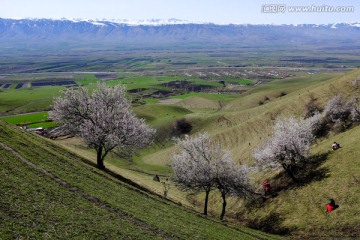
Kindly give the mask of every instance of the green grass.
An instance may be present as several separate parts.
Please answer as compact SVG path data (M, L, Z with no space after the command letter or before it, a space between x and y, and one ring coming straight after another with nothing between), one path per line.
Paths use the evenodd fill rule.
M205 99L219 101L219 100L224 101L234 100L235 99L239 97L238 95L234 94L223 94L209 93L205 93L199 92L201 93L192 92L190 93L189 93L173 96L170 98L185 99L191 97L200 97Z
M330 239L335 238L343 239L350 238L358 238L360 235L360 216L357 210L360 203L360 194L358 190L360 181L360 165L358 158L360 151L358 144L360 140L360 126L357 127L322 141L312 149L313 154L329 154L324 162L316 169L316 173L319 177L319 180L314 180L304 186L294 187L284 190L276 198L271 199L260 208L253 208L249 211L241 211L241 214L252 219L265 219L272 215L275 216L281 216L280 221L276 222L277 228L286 228L291 229L294 235L302 236L302 238L316 238L320 236ZM331 213L327 213L325 206L330 198L333 198L340 207ZM336 151L331 151L331 144L335 141L340 142L343 147Z
M0 93L0 114L4 115L13 114L25 113L39 111L49 110L54 97L60 95L60 90L65 88L61 87L50 86L48 87L44 87L24 89L23 88L15 90L5 90Z
M264 206L238 210L242 203L236 202L229 204L229 208L234 217L238 215L252 221L261 221L264 227L271 220L274 228L286 229L299 238L316 238L320 236L327 238L337 237L344 238L354 236L359 237L359 217L354 214L352 209L359 204L360 195L356 189L360 171L358 159L360 149L357 144L360 140L359 126L347 132L332 136L328 139L320 139L312 150L314 154L323 154L330 150L331 142L338 141L347 146L338 151L332 152L319 167L319 175L324 171L327 177L315 180L302 187L294 187L281 192L279 196L266 202ZM351 83L360 73L360 69L341 76L329 79L329 75L320 75L316 76L290 79L284 81L278 80L254 90L241 98L229 103L225 108L217 113L219 116L214 118L206 128L218 140L231 151L236 161L252 164L254 160L252 156L253 149L271 134L272 124L277 117L286 115L304 116L304 105L309 99L309 94L313 93L323 107L329 99L340 93L346 97L353 96L359 96L359 89L352 87ZM325 214L325 206L329 198L333 198L339 201L343 208L333 214ZM260 107L252 102L260 95L269 95L271 100ZM255 180L259 187L263 179L272 173L266 172L258 175ZM287 95L280 98L275 96L282 90L287 90Z
M94 84L100 80L93 74L77 74L79 75L74 75L74 78L75 82L84 86L91 84Z
M358 70L342 76L338 73L334 72L309 75L303 72L297 72L295 77L284 79L273 80L266 84L251 87L249 91L241 95L212 94L204 93L190 93L172 97L182 100L177 103L170 105L159 104L158 100L146 99L147 104L135 107L134 110L139 117L145 118L152 127L160 128L168 125L179 118L186 117L194 126L192 134L201 131L207 131L225 147L229 149L237 162L253 164L254 160L252 156L253 149L259 144L270 134L272 124L277 117L285 115L303 116L305 103L309 98L309 93L314 93L323 106L332 97L340 92L347 96L360 93L351 86L351 81L360 74ZM359 129L355 128L346 133L323 140L313 147L314 153L323 153L327 151L327 147L331 141L340 139L348 148L330 155L322 167L329 170L330 176L318 182L313 182L307 186L281 192L278 198L269 201L260 208L250 208L245 211L243 202L236 199L229 199L227 216L235 219L240 215L241 221L248 222L260 220L264 224L269 221L274 221L274 226L284 229L290 229L291 234L300 238L325 236L329 238L337 234L342 238L352 235L348 231L356 232L358 218L350 211L351 206L360 204L355 198L359 198L353 185L358 181L358 165L357 161L358 149L354 143L358 142ZM114 155L109 155L106 161L112 169L121 172L147 186L158 193L161 186L152 186L151 175L158 173L168 177L171 172L167 164L174 150L172 143L168 143L144 150L137 156L130 160L117 159ZM11 89L0 92L0 109L9 113L25 111L44 108L46 101L50 104L53 92L50 88L26 89L20 95L11 95L15 92ZM165 89L158 84L170 81L186 79L181 77L140 77L132 75L127 75L122 79L107 81L109 85L123 83L127 85L128 89L142 88ZM338 200L342 208L335 211L331 216L335 216L340 220L330 218L322 212L329 195L324 193L330 188L331 196ZM218 194L212 193L210 201L210 215L218 215L220 207L220 201ZM93 159L95 155L93 151L83 148L73 144L70 149L86 157ZM184 193L177 192L174 199L188 201ZM338 165L336 161L341 157L338 153L345 154L341 162L347 165ZM202 201L201 195L193 201L201 207ZM88 80L84 79L89 84L96 81L90 75ZM203 82L197 78L185 78L199 83ZM351 160L354 164L348 166L347 159ZM27 91L33 93L33 97L26 95ZM255 182L260 181L261 176L257 176ZM264 105L259 105L259 101L264 101ZM341 189L342 183L347 189ZM128 211L132 214L140 214L136 212ZM285 96L279 97L283 91ZM162 226L162 230L170 227ZM344 196L350 196L348 201ZM93 88L93 84L88 87ZM230 78L226 80L231 82Z
M149 124L153 126L157 126L173 121L186 115L192 113L191 111L184 108L178 106L168 105L150 104L146 104L148 105L144 105L133 108L134 112L136 113L138 117L146 119Z
M142 239L159 239L154 232L144 230L140 227L133 224L98 206L52 181L48 177L19 161L14 155L0 147L1 161L1 172L2 178L1 185L2 193L0 197L1 206L1 222L0 239L7 239L21 238L50 239L72 239L76 238L97 239L121 238Z
M11 124L21 125L25 125L30 128L35 128L39 127L46 128L53 128L57 126L56 122L49 121L48 116L48 112L42 112L40 113L34 113L19 115L8 117L4 117L0 118L0 120L4 121Z
M280 230L289 231L295 236L309 238L315 238L319 236L333 237L338 236L342 238L354 236L359 236L358 227L359 218L350 209L358 204L359 195L356 189L359 176L359 165L357 158L359 151L357 144L360 140L359 127L350 131L321 141L313 149L313 153L323 153L327 151L333 140L343 142L348 148L334 154L344 154L344 156L330 154L322 167L329 170L330 176L320 181L315 181L306 186L287 190L281 193L276 199L268 201L263 207L244 209L243 203L235 199L230 200L228 205L229 215L233 217L242 216L249 221L260 221L263 225L270 221L274 221L274 228L278 227ZM287 115L303 116L305 103L309 100L309 95L313 92L323 107L329 99L342 92L347 98L351 95L359 95L359 91L350 84L359 75L360 71L356 70L344 75L332 74L322 74L312 75L300 74L296 77L289 79L273 81L269 84L258 87L241 97L229 101L224 108L218 111L209 112L196 120L202 125L195 131L207 131L225 147L229 149L236 161L251 164L255 163L252 155L253 149L259 144L270 134L272 124L276 118L282 115ZM153 153L149 151L142 156L144 163L156 165L160 163L165 164L172 156L171 146L167 146ZM343 204L344 210L329 216L324 213L326 203L330 197L337 199ZM210 208L213 213L217 214L220 200L216 194L212 194ZM188 101L185 105L195 104L199 95L192 94L184 97ZM269 96L270 100L260 107L256 102L265 96ZM286 92L286 96L278 97L282 91ZM260 175L255 181L260 181L264 177ZM341 161L342 165L338 165L336 161ZM192 114L186 115L191 119ZM341 167L341 171L336 170ZM341 216L336 215L341 212Z
M9 239L18 237L51 238L55 236L59 238L90 238L99 239L106 238L161 239L154 229L175 237L183 239L256 239L260 238L276 239L277 237L242 227L240 225L229 227L219 222L205 218L191 211L165 200L133 188L85 163L78 157L58 147L47 140L32 134L14 129L0 122L0 141L11 147L28 160L88 195L96 198L104 204L98 204L72 190L59 184L42 173L25 165L8 152L1 148L1 170L2 176L1 189L5 189L6 193L0 195L2 219L7 221L0 221L1 239ZM127 218L115 217L113 212L109 208L128 214L129 218L139 220L151 228L129 222Z
M226 82L227 83L235 83L245 85L249 85L253 84L253 81L249 79L242 79L231 77L221 77L220 79Z
M4 117L0 118L2 120L8 123L22 125L36 122L40 122L48 120L48 112L42 112L40 113L29 114L14 116L8 117Z
M55 122L43 122L39 123L34 123L27 125L27 127L32 128L36 128L41 127L45 129L50 128L54 128L58 126Z
M152 87L158 89L158 88L162 89L163 88L157 85L159 85L167 82L179 80L183 80L183 78L181 77L161 76L155 76L153 77L149 76L146 76L142 77L126 77L125 79L109 81L109 85L113 85L121 83L125 85L128 90L130 90L140 88L147 88Z

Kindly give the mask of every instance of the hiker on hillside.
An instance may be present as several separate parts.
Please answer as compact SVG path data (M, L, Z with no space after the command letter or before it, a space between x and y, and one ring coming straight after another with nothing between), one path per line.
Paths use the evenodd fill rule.
M164 198L166 198L170 187L170 185L168 181L168 178L166 178L166 181L162 182L163 186L163 194Z
M264 191L264 199L269 193L273 198L275 195L272 191L272 189L268 180L265 180L262 184Z
M336 149L340 148L340 144L336 142L335 141L332 145L332 150L338 150Z
M160 182L160 179L158 175L157 174L153 177L153 181Z
M326 207L328 213L329 212L330 212L334 210L340 206L338 205L336 205L334 199L330 199L329 202Z

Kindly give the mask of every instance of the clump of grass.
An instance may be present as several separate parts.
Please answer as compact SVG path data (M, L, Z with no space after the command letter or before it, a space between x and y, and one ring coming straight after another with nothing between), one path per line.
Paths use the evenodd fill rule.
M282 97L287 95L287 93L283 91L281 91L278 96L278 97Z

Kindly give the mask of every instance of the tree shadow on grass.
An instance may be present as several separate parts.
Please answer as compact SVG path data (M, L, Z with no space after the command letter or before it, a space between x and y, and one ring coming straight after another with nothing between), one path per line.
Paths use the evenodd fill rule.
M322 165L328 159L329 152L326 153L318 154L310 157L304 165L295 170L294 174L298 181L296 182L292 181L292 180L284 170L278 174L271 180L274 192L278 192L288 189L299 188L307 185L312 182L322 181L324 179L330 177L330 170Z
M245 203L245 209L263 208L265 204L270 203L277 198L277 193L281 194L280 192L284 190L300 188L307 185L312 182L322 181L324 179L330 177L330 170L322 164L328 159L329 152L327 153L315 155L309 158L306 164L294 172L298 181L294 182L284 170L270 180L274 196L269 196L265 197L260 193L256 193L249 199ZM275 234L287 235L296 230L282 226L283 219L278 213L272 212L263 217L258 219L242 219L248 227ZM241 212L239 212L236 218L241 219Z
M308 163L300 170L301 172L299 175L299 181L298 185L301 186L317 181L321 181L326 178L330 177L330 170L326 167L322 166L323 164L327 159L329 154L329 152L325 153L316 155L313 156L308 159Z
M277 213L272 212L267 215L267 216L260 218L249 220L246 224L247 227L269 233L283 235L288 235L293 230L285 226L284 228L281 223L285 220Z
M321 181L326 178L330 177L330 170L326 167L323 166L323 164L327 159L329 153L324 153L310 157L305 165L295 171L294 174L298 180L297 182L294 182L288 175L285 171L282 171L270 180L273 194L273 196L269 195L265 197L262 193L263 190L258 191L253 194L251 198L246 201L246 207L253 208L261 208L270 200L277 197L280 192L289 189L293 189L300 188L307 185L312 182Z

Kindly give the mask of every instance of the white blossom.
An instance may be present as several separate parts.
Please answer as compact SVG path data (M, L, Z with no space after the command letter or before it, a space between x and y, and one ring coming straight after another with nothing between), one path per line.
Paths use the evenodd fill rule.
M265 167L277 168L282 166L285 170L289 170L289 167L295 167L299 165L299 163L305 163L306 157L309 153L311 143L315 140L314 134L313 133L321 117L319 114L315 114L312 118L298 120L293 117L285 118L281 118L277 120L273 128L273 136L266 140L264 144L256 148L253 154L258 163L259 167ZM295 180L293 174L291 177ZM293 173L287 172L291 175Z
M53 110L49 112L49 117L61 126L62 130L67 133L81 136L89 147L96 149L97 153L98 168L104 168L103 161L108 152L117 147L120 154L128 154L132 153L137 149L145 146L151 142L151 137L154 133L154 130L148 127L145 123L143 119L138 119L132 111L130 102L125 96L126 91L124 86L107 87L104 83L100 83L91 95L85 87L81 87L77 89L68 89L64 91L63 95L54 99Z
M178 140L176 145L180 148L179 152L174 154L172 167L174 172L174 179L177 184L184 189L191 189L197 191L205 191L206 195L205 201L204 214L207 214L207 206L208 194L213 188L217 188L221 193L223 200L223 208L222 215L219 217L222 219L225 213L226 201L225 197L229 194L244 196L249 192L249 183L248 176L249 168L245 166L241 166L234 163L229 152L222 149L220 144L213 143L208 133L203 133L193 137L186 136L184 140Z

